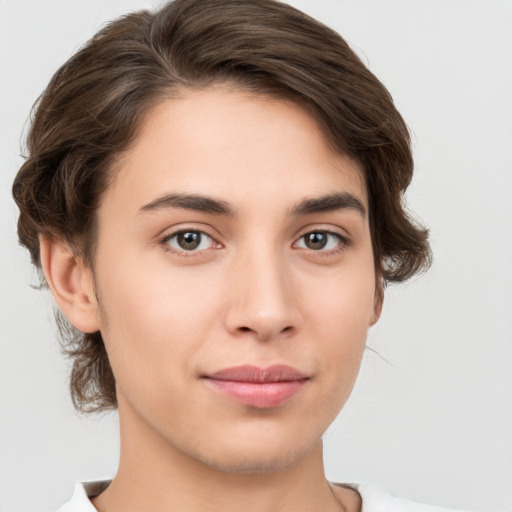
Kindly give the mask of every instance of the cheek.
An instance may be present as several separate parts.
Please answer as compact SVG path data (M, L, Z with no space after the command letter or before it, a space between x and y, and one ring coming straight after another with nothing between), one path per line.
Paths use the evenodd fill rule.
M351 272L341 272L332 275L330 279L324 281L322 287L309 286L309 324L314 331L309 334L316 345L317 353L321 353L325 371L323 375L329 382L328 387L332 395L329 399L335 399L345 389L350 391L357 376L365 346L369 326L374 317L375 307L375 284L372 266L361 266L360 269L352 267Z
M112 367L118 381L128 380L146 382L149 387L160 370L168 372L170 383L182 373L192 371L193 360L201 350L201 341L206 338L218 316L217 311L219 302L216 289L206 277L184 272L174 272L169 268L128 264L103 273L99 277L100 286L98 290L103 310L102 330Z
M319 325L321 329L331 332L330 338L353 340L364 338L375 313L375 280L373 268L373 261L368 258L368 262L365 264L340 266L339 270L334 268L329 275L324 275L321 279L311 280L305 287L305 299L308 303L308 311L310 318L316 319L315 323Z

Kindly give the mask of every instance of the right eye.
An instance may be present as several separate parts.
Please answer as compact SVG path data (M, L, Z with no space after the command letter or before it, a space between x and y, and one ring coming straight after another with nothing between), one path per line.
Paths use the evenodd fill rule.
M206 250L215 246L214 240L207 234L201 231L195 230L181 230L165 237L161 243L165 246L167 246L167 250L180 253L186 253L199 252L203 250Z

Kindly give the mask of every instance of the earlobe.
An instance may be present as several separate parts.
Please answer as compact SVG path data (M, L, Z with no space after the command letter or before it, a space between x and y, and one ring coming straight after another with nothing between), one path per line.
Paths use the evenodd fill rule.
M91 270L87 269L81 260L75 256L66 242L61 239L47 236L40 236L40 255L42 268L50 290L60 309L74 327L82 332L95 332L99 330L98 315L98 306L94 290L94 283Z
M374 300L374 307L373 314L370 319L369 328L376 324L380 317L382 312L384 297L384 285L380 279L377 284Z

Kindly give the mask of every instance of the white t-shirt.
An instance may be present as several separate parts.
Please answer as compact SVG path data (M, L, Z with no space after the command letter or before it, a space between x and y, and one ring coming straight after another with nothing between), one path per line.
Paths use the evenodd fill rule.
M361 496L362 500L362 507L361 512L458 512L450 509L418 503L407 499L395 497L389 493L371 485L355 484L344 484L357 490ZM106 489L110 483L110 480L81 483L76 484L73 495L70 501L63 505L57 512L98 512L92 504L89 498L96 496Z

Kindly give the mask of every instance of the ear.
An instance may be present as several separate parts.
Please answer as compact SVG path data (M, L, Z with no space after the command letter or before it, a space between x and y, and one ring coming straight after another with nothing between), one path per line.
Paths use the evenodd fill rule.
M370 319L369 328L376 324L380 317L382 312L384 297L384 284L382 278L377 279L375 294L374 299L374 309L373 314Z
M87 269L81 260L75 256L66 242L56 237L40 236L40 257L43 271L52 294L62 312L76 329L82 332L89 333L99 331L98 312L98 305L94 289L94 282L91 270Z

